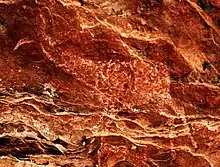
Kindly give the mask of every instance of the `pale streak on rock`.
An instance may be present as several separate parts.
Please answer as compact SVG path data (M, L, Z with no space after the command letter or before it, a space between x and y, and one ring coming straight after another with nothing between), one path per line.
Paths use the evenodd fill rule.
M22 38L24 39L20 39L14 48L13 51L17 50L19 47L25 44L33 43L34 41L27 38Z

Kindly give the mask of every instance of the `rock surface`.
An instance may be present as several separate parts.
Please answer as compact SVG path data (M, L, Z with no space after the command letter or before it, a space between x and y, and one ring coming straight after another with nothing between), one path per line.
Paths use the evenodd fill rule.
M0 0L0 167L95 167L220 167L220 30L220 0L87 0Z

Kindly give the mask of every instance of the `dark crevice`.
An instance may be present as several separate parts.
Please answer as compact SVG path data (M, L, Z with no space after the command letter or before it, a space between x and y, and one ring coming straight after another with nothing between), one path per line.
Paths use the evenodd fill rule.
M201 8L205 11L210 11L211 9L212 8L213 8L212 4L206 0L197 0L197 2Z
M66 142L58 138L52 142L55 144L59 144L65 147L67 147L69 144Z
M95 157L97 155L99 148L100 150L101 144L101 138L100 137L96 137L94 142L91 144L95 146L93 150L89 153L89 157Z
M128 112L122 111L120 111L116 114L119 116L124 117L128 117L132 115Z
M157 3L162 4L163 2L163 0L156 0Z
M0 156L4 156L11 155L17 158L27 158L29 154L30 155L50 154L53 155L63 155L63 152L61 151L57 148L55 146L44 143L40 143L37 139L30 137L26 137L22 139L18 138L10 137L2 137L4 138L0 138ZM63 141L59 139L58 139L54 141L57 145L59 143L63 145L63 146L67 146L68 144Z
M60 108L56 111L59 112L65 112L65 109L61 108Z
M31 145L30 143L26 145L25 144L17 146L14 146L10 145L4 148L1 148L0 151L0 156L4 156L11 155L18 158L25 158L29 156L27 155L35 155L42 154L41 150L37 147L37 145L33 143Z
M39 85L28 85L24 87L23 86L23 91L33 94L37 95L38 96L43 95L44 90L43 86Z
M6 24L4 19L0 17L0 26L5 26Z
M17 146L23 144L23 141L21 139L12 137L2 137L4 138L0 138L0 148L4 147L13 146Z
M22 159L30 157L26 154L26 153L19 150L20 151L15 150L14 151L10 153L10 154L18 159Z
M170 81L172 82L176 82L178 80L174 74L172 72L170 75Z
M84 146L84 144L87 145L90 143L90 140L86 138L88 137L84 136L83 136L81 140L81 142Z
M211 68L211 66L209 62L208 61L204 61L204 63L202 64L204 72L206 70L210 70Z
M41 164L43 165L49 165L49 161L46 161Z
M38 133L37 137L41 139L46 139L47 141L46 136L45 138L42 134Z
M206 109L210 106L209 105L205 103L200 103L202 104L198 104L198 108L202 109Z
M85 1L83 0L79 0L79 1L82 7L84 5Z
M2 137L4 138L0 138L0 146L6 146L10 144L10 138Z
M46 144L45 145L44 144L46 153L54 155L63 155L63 154L59 149L54 146L53 146Z

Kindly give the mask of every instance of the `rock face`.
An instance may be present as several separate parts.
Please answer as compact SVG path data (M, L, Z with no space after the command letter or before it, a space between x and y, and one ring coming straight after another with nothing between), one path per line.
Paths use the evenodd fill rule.
M220 29L220 0L90 0L0 0L0 167L42 166L55 167L184 167L220 167Z

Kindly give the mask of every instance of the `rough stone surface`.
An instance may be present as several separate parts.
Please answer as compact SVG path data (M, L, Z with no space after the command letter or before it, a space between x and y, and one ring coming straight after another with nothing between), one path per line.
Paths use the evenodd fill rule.
M220 30L220 0L74 0L0 0L0 167L220 167Z

